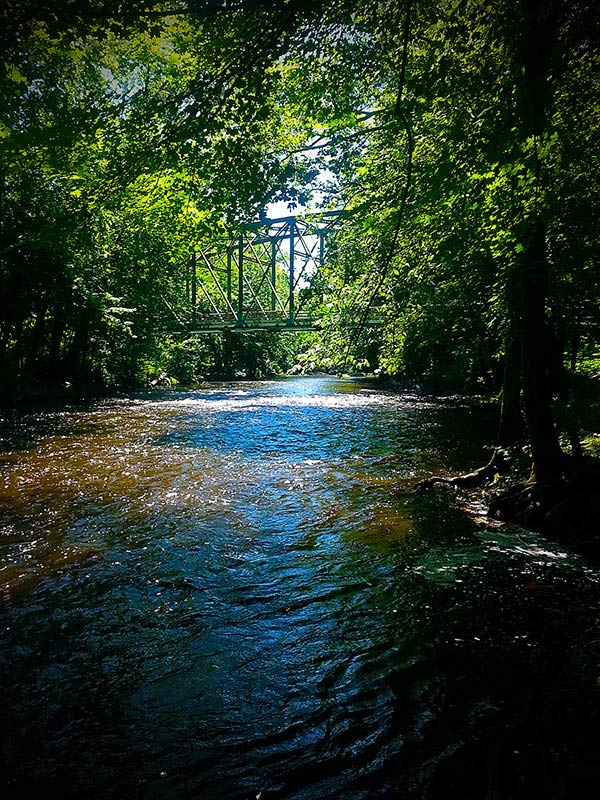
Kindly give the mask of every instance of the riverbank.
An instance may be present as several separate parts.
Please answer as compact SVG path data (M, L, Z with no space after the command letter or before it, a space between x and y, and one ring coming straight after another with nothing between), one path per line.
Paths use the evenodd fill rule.
M577 420L578 449L569 453L572 443L566 432L561 433L561 443L564 453L563 477L549 484L536 484L532 472L531 452L525 440L502 450L495 449L493 460L471 473L462 475L445 475L437 474L418 482L416 489L421 492L438 487L450 486L467 496L476 497L485 505L491 518L506 523L514 523L524 528L535 531L576 550L595 562L600 564L600 535L596 535L600 518L600 380L597 376L579 375L574 382L573 418ZM476 406L495 403L499 413L499 405L492 397L469 398Z

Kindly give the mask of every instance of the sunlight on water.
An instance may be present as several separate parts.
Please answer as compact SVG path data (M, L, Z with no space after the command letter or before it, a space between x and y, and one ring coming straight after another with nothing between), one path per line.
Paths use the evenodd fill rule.
M73 411L43 416L44 423L56 419L75 432L42 436L30 450L4 453L0 500L16 519L6 525L3 540L27 536L27 556L20 560L18 546L11 555L11 562L0 573L6 591L14 582L53 570L64 561L89 557L92 548L88 544L62 548L61 529L71 538L75 533L68 526L82 527L86 517L93 523L114 514L132 524L147 523L149 514L190 515L206 520L212 515L233 515L232 524L238 523L245 513L231 510L239 503L278 505L277 513L299 505L329 521L345 524L344 517L356 517L344 498L330 497L378 478L368 473L371 459L362 455L364 445L351 436L354 410L411 408L416 400L408 396L400 398L369 390L355 393L323 394L330 381L297 382L281 391L282 383L262 384L259 391L227 386L177 397L165 396L106 402L86 412ZM393 510L385 517L377 506L371 503L372 533L392 527ZM29 543L32 529L53 533L53 543L44 535L33 548ZM95 530L93 538L100 553L102 547ZM398 528L405 529L405 520L398 518ZM61 552L51 552L52 544Z
M366 383L325 379L299 379L251 384L223 384L192 392L166 391L7 417L2 422L3 452L0 456L0 580L3 601L0 676L9 703L0 721L11 736L3 761L10 791L50 784L66 797L159 798L202 797L234 800L258 796L288 798L369 798L394 786L408 768L406 740L427 742L439 677L430 650L490 640L490 626L499 613L511 621L510 639L530 647L543 633L524 634L521 607L541 593L552 606L550 587L583 587L580 559L529 534L486 522L479 507L466 511L450 492L419 496L406 492L420 476L473 468L484 461L495 420L459 402L383 392ZM468 633L453 631L458 601ZM485 617L480 598L495 598Z

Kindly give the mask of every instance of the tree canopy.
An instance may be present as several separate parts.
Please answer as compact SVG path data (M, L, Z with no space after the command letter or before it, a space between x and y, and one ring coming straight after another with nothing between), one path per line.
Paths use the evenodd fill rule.
M115 0L3 2L0 141L2 250L1 254L0 359L5 387L65 384L131 387L165 371L184 380L253 363L248 375L290 366L297 357L305 365L338 369L364 364L392 375L430 375L462 390L479 388L503 394L502 444L520 436L526 425L539 479L555 478L563 468L553 405L569 406L569 375L597 354L599 317L598 225L600 129L598 21L591 3L562 0L443 0L383 0L374 4L349 0L138 0L126 3ZM312 200L322 208L348 211L331 242L325 270L314 279L311 302L323 328L294 345L275 336L180 338L169 334L167 322L189 313L189 257L194 247L257 217L271 201L282 200L297 208ZM383 323L377 331L359 325L375 307Z

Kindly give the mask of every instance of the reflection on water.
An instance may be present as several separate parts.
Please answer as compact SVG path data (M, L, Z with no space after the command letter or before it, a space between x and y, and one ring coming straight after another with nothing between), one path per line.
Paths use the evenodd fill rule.
M5 701L1 712L3 782L16 798L27 789L60 790L66 798L321 798L422 797L469 732L475 707L484 723L503 714L479 678L467 677L473 698L457 705L463 674L487 672L487 680L503 686L496 663L517 669L548 644L548 621L576 611L584 639L593 611L598 577L575 557L515 528L491 528L464 511L453 494L409 495L405 490L425 474L471 468L483 462L494 421L470 406L378 391L368 384L317 378L217 386L200 391L156 393L5 418L2 425L0 533L1 635L0 678Z

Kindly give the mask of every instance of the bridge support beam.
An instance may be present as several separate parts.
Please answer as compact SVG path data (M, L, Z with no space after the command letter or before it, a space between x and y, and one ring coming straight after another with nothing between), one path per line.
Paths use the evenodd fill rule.
M240 233L238 243L238 294L237 317L237 323L240 327L243 326L244 320L244 286L243 259L244 245L243 234Z
M227 299L229 305L231 306L232 298L232 251L229 246L227 249L227 283L226 287Z
M197 276L196 253L194 249L191 256L191 261L190 265L191 269L191 296L192 318L196 320L197 302Z
M276 302L277 298L276 293L276 258L277 242L274 237L271 241L270 269L271 273L270 277L271 287L271 303L270 307L272 312L276 311Z
M289 312L288 321L290 326L294 325L295 314L294 299L295 278L294 271L295 245L295 223L293 219L289 223L290 230L289 237L289 297L288 306Z

